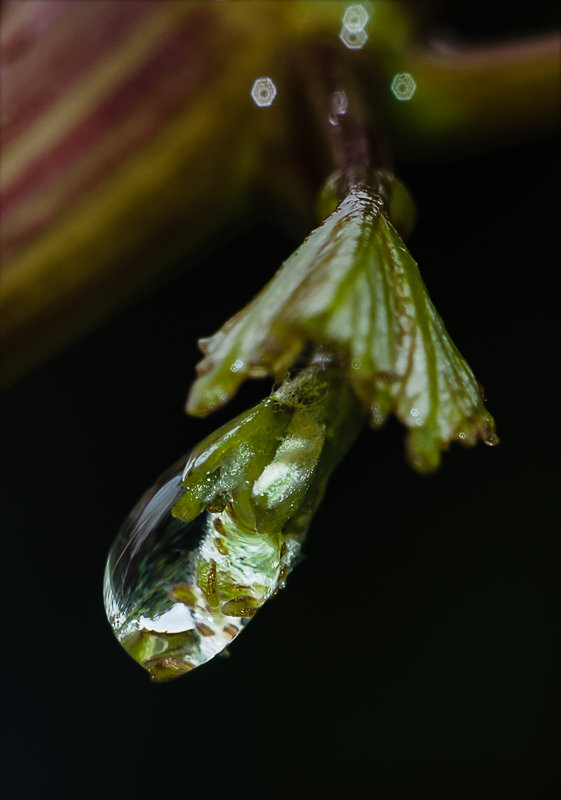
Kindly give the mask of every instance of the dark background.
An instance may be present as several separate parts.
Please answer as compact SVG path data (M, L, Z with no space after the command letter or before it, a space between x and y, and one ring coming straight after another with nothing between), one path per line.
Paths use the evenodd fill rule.
M71 791L77 796L176 797L239 791L250 797L299 788L346 792L388 787L413 797L423 787L497 797L538 796L556 777L560 673L558 575L560 404L558 391L559 205L558 141L550 138L444 165L398 168L419 206L419 222L409 244L450 333L487 390L488 404L497 421L501 447L452 448L435 477L420 478L404 464L402 428L393 421L377 434L366 430L334 477L310 532L304 561L290 576L287 588L261 612L231 648L230 658L219 658L175 683L154 686L117 644L106 621L101 596L106 551L124 516L159 473L211 430L263 396L269 383L248 384L227 410L207 421L188 420L181 409L198 355L195 343L247 301L295 246L274 228L259 222L209 255L202 263L75 346L6 393L1 401L4 546L4 701L8 746L8 796L43 797ZM518 4L507 15L490 6L486 25L464 5L455 9L457 29L469 35L526 30ZM552 7L542 3L527 24L529 31L554 18Z

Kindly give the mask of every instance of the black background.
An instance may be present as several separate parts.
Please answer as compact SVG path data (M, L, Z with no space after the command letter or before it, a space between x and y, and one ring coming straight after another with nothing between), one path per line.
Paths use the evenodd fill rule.
M537 796L552 783L556 773L560 662L557 546L561 401L558 393L559 203L558 141L550 138L443 165L399 168L419 207L419 222L409 245L451 334L488 392L488 405L497 420L500 448L451 449L435 477L419 478L403 462L403 430L393 421L377 434L366 430L334 477L307 540L307 559L294 571L285 590L261 612L231 648L230 658L219 658L178 682L154 686L117 644L105 620L101 587L106 551L123 517L159 473L203 436L268 392L267 382L247 385L228 409L209 421L188 420L181 409L198 355L195 344L250 298L295 246L274 228L259 222L179 278L46 365L4 395L1 406L4 545L4 704L7 715L10 796L41 797L70 790L78 796L173 797L241 791L250 797L299 788L346 791L389 787L414 797L421 788L469 789L470 796ZM457 26L471 36L526 28L523 20L489 9L487 24L463 6L455 11ZM527 28L553 17L552 6L541 4Z

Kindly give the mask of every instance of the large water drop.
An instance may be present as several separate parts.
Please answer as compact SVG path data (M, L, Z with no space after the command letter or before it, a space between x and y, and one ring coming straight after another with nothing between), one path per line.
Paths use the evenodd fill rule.
M283 583L296 558L313 515L325 491L329 475L355 437L362 423L362 411L354 394L339 372L320 362L287 379L272 395L217 430L196 446L188 457L174 465L141 500L128 518L112 546L107 561L104 592L107 615L117 637L128 653L158 681L172 679L202 664L221 652Z
M148 670L153 680L162 681L177 677L208 661L223 650L240 632L259 608L278 590L294 561L300 545L294 537L258 532L241 520L231 503L216 511L204 511L192 522L185 522L173 515L174 506L186 490L181 483L185 462L184 458L163 475L132 511L113 543L107 561L104 583L104 597L107 616L117 638L130 655Z

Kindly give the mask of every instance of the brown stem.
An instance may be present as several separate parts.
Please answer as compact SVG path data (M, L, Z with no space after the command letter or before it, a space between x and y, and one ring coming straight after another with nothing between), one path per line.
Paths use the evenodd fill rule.
M337 176L337 192L339 201L353 188L366 183L376 192L384 193L386 182L384 176L389 166L389 155L379 116L371 99L364 96L364 92L347 60L331 47L308 47L305 52L299 65L300 74L304 74L308 103L313 109L316 129L320 130L321 138L329 144L331 168Z

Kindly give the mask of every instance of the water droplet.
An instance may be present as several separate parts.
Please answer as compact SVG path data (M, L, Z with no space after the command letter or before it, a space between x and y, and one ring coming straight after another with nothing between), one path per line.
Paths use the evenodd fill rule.
M130 655L148 670L154 681L166 681L182 675L219 654L244 628L256 612L276 591L294 562L299 547L292 540L287 547L283 536L249 529L233 518L227 505L220 513L204 512L190 523L173 516L173 506L186 491L181 482L185 458L164 474L133 510L113 543L107 561L104 584L104 598L107 616L117 638Z
M339 117L346 115L348 108L348 99L344 90L337 90L333 92L330 103L330 109L329 120L330 124L334 126L339 124Z
M384 423L386 419L386 415L378 404L373 404L371 407L371 415L370 420L371 424L374 428L381 427Z

